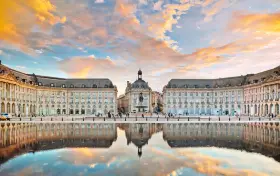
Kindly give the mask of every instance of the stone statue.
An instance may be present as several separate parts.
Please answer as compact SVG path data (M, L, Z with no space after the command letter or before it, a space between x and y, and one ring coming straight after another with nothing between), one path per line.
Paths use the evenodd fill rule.
M139 102L142 103L143 101L143 96L142 91L139 95Z

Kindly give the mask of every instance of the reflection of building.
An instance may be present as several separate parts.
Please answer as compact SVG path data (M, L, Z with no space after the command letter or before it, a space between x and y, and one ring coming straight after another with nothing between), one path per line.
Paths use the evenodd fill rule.
M210 146L232 148L244 150L255 150L255 152L264 153L264 154L269 153L275 155L280 155L280 127L278 122L275 123L250 123L246 124L238 123L205 123L167 124L163 124L163 137L171 147L189 147Z
M152 91L147 82L145 82L142 78L142 72L140 69L138 72L138 79L133 83L132 84L128 81L124 96L119 97L119 109L122 109L126 111L124 112L152 112ZM141 102L140 97L143 96L143 102Z
M1 112L11 113L23 116L38 115L76 114L105 114L109 111L116 114L117 108L116 100L117 94L117 89L109 79L68 79L35 75L36 74L26 74L9 68L3 65L0 65L0 106Z
M141 157L142 153L142 147L148 144L149 139L150 139L153 134L158 132L162 130L162 125L160 124L141 124L143 123L138 124L134 124L130 123L131 124L121 124L118 126L124 130L125 130L126 137L127 141L127 145L130 145L128 144L133 143L138 149L138 156Z
M107 148L111 146L113 142L117 139L117 128L116 124L98 124L90 123L92 124L78 123L40 123L36 124L32 123L8 123L8 125L2 123L0 129L0 156L8 156L16 154L18 152L24 152L30 150L35 151L40 150L44 150L60 148L69 147L84 147L103 148Z
M212 79L171 79L163 89L164 99L164 111L168 113L203 115L238 115L242 114L251 115L267 115L271 113L279 115L280 81L280 65L279 67L260 73L243 76L226 78Z

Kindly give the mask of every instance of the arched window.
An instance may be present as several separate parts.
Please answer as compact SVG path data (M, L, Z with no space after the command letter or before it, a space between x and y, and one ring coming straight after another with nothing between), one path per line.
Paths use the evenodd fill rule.
M95 84L93 84L92 88L97 88L97 85Z
M62 86L62 88L65 88L66 87L64 83Z
M82 88L86 88L86 84L85 86L83 83Z
M42 86L42 83L40 82L37 84L40 86Z
M70 88L74 88L74 85L72 84L71 83Z
M52 83L49 85L52 87L54 87L54 84Z

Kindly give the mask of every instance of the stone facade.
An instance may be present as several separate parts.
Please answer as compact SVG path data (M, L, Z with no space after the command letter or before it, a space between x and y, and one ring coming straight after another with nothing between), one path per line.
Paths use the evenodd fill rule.
M131 84L128 80L127 85L125 92L125 95L121 96L123 97L119 97L119 101L121 101L122 102L118 103L124 107L118 107L125 110L123 111L126 113L148 112L152 112L152 91L147 82L145 82L142 78L142 72L140 69L138 72L138 78L135 82ZM143 97L143 102L140 102L139 98L140 96L141 93Z
M3 65L0 65L0 108L2 113L10 113L17 116L22 116L22 117L35 115L37 116L60 115L64 114L77 115L89 115L106 114L110 111L112 113L117 113L117 89L109 79L69 79L41 76L33 74L26 74L9 68Z
M266 116L270 114L279 115L280 79L280 66L273 69L260 73L243 76L226 78L212 79L173 79L163 88L164 112L167 113L190 115L243 115Z

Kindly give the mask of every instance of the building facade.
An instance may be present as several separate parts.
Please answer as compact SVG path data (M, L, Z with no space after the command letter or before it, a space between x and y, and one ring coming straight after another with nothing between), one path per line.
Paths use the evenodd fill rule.
M112 113L117 113L117 89L109 79L68 79L35 75L36 74L26 74L9 68L3 65L0 65L0 105L1 113L10 113L17 116L31 116L35 115L38 116L61 115L65 114L74 115L91 115L106 114L110 111Z
M190 115L247 115L256 116L279 115L280 79L280 66L273 69L260 73L243 76L226 78L212 79L174 79L170 80L163 90L164 108L164 112L167 113Z
M149 86L147 82L145 82L142 78L142 72L140 69L138 72L138 79L133 83L131 84L128 80L127 82L127 86L125 91L125 95L119 97L119 108L123 109L125 113L152 112L152 90Z

